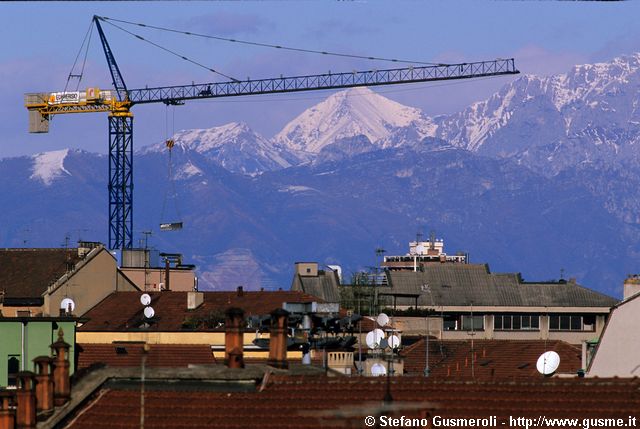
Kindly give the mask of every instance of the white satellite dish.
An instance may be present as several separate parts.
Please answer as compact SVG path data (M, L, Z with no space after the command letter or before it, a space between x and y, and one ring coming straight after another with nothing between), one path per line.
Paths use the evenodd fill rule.
M386 369L383 364L375 363L371 368L371 375L374 376L381 376L386 375Z
M388 339L388 344L390 348L395 349L399 347L400 345L400 339L399 337L395 335L391 335Z
M380 313L377 317L377 322L380 326L384 327L385 326L389 323L389 317L384 313Z
M371 349L375 349L379 347L380 347L380 343L381 341L384 337L384 332L380 329L373 329L375 330L369 332L366 336L366 340L367 346Z
M145 317L150 319L151 318L155 315L155 312L153 308L149 306L144 309L144 315Z
M61 301L60 305L60 309L64 310L66 312L71 311L69 312L73 312L75 308L75 302L70 298L65 298Z
M145 293L142 296L141 294L140 300L141 304L146 306L150 304L151 302L151 297L149 294Z
M536 367L539 372L544 375L550 375L554 373L558 369L560 362L560 356L554 351L547 351L542 354L537 360Z

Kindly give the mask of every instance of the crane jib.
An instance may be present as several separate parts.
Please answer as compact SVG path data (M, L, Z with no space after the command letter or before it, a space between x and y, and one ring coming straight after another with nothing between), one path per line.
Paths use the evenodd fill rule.
M133 245L133 116L129 109L135 104L155 103L160 102L170 105L183 104L185 100L331 89L466 79L517 74L514 59L506 59L456 64L444 64L390 69L317 74L312 75L238 81L171 86L128 90L109 44L99 22L101 18L94 18L112 79L113 90L89 88L85 91L34 93L25 95L25 105L29 111L29 132L48 133L50 117L57 114L109 112L109 210L108 249L130 249ZM161 230L182 230L182 222L162 223Z
M514 59L502 59L498 60L458 64L347 72L238 81L136 89L127 90L128 100L133 104L138 104L196 99L305 91L325 89L337 89L362 86L374 86L474 78L515 74L520 73L515 67Z

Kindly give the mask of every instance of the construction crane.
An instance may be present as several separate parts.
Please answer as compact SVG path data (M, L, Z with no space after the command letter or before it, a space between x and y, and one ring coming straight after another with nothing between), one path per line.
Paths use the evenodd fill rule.
M110 72L114 90L101 90L97 88L88 88L83 91L71 91L25 94L25 105L29 112L29 133L46 133L49 129L49 121L52 116L62 114L108 112L109 132L109 222L108 237L109 249L131 249L133 244L133 116L131 109L136 104L159 103L178 105L190 100L320 90L426 82L518 74L513 58L477 62L408 67L389 69L331 73L263 79L196 84L137 89L128 89L101 25L107 18L94 15L93 22L98 32Z

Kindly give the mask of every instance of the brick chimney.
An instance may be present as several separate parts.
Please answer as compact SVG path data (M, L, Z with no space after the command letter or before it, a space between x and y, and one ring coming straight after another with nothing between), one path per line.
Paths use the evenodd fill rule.
M11 391L0 389L0 429L15 429L15 416L14 412L11 408L12 404L15 400L13 391Z
M51 370L51 366L54 359L47 356L40 356L33 360L37 368L36 383L36 393L37 411L47 414L52 413L54 408L54 385Z
M231 368L244 368L243 351L244 319L244 312L242 309L233 307L226 310L225 335L225 365Z
M268 364L276 368L288 368L287 355L287 341L288 319L289 312L281 308L274 310L271 314L271 320L269 348L269 357Z
M68 357L70 345L64 341L63 334L61 327L58 331L58 340L51 345L55 355L53 363L54 399L54 406L63 406L70 398L70 380L69 359Z
M17 402L16 415L16 429L30 429L36 427L36 399L34 387L34 373L30 371L22 371L17 374L18 386L16 393Z

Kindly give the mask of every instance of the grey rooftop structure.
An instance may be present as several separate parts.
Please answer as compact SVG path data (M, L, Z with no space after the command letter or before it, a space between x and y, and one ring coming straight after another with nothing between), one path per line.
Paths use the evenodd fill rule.
M491 273L487 264L428 264L423 271L387 271L389 287L382 287L379 291L392 296L397 295L397 305L408 306L415 305L415 300L406 296L411 295L416 296L418 306L457 307L475 306L480 307L545 307L549 308L570 307L587 307L592 308L601 307L607 310L618 302L616 299L581 286L572 279L553 282L525 282L518 273Z

